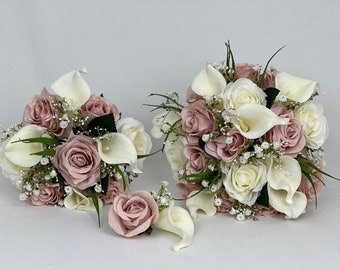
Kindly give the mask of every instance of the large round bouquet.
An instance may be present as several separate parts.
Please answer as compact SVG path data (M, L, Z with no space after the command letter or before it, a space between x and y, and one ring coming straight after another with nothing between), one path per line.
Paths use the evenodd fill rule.
M323 147L328 135L328 125L321 106L315 99L321 92L318 82L301 78L269 67L269 63L278 51L270 59L265 67L251 64L236 64L229 43L227 43L227 57L225 62L207 64L196 76L187 90L186 105L180 105L178 94L174 92L163 94L151 94L166 99L159 105L148 105L164 111L153 119L152 135L156 138L165 135L163 148L175 177L178 181L177 186L185 199L192 216L195 217L199 208L209 215L214 215L216 211L229 213L241 220L262 215L284 214L288 218L296 219L305 211L308 200L316 200L324 185L323 172Z

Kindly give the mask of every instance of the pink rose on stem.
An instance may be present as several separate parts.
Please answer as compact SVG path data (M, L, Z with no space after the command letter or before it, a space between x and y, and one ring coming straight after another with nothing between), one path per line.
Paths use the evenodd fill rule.
M290 118L288 125L279 125L275 126L267 132L264 136L265 140L269 142L281 142L281 149L286 156L296 157L300 151L304 148L306 141L303 133L303 129L302 125L299 120L295 118L294 114L292 110L288 110L284 105L277 105L272 107L272 111L276 113L279 116L285 118Z
M107 194L100 194L99 197L103 202L105 205L110 204L112 204L115 198L116 197L121 194L128 194L128 190L125 190L124 192L124 186L122 180L117 180L115 177L111 176L108 181L108 189L106 193Z
M317 176L312 176L313 184L314 182L315 192L312 185L308 179L303 175L302 176L301 182L299 187L298 190L304 193L309 201L316 199L319 196L323 189L324 185L324 179L323 174L322 174L314 169L312 168L308 168ZM315 164L318 168L322 169L322 162L319 162Z
M207 161L207 156L204 152L198 145L194 144L186 144L184 148L184 155L188 160L188 162L186 166L187 174L192 174L206 171L207 170L207 166L206 159Z
M224 136L220 136L210 141L205 144L205 152L217 159L222 160L226 162L230 162L240 154L243 150L246 142L246 138L235 128L228 130L228 137Z
M205 100L198 100L184 108L181 113L182 119L182 127L183 131L187 134L187 138L190 142L191 137L195 137L196 139L207 133L209 133L215 130L216 122L213 115L211 111L205 108Z
M65 143L56 147L56 153L52 161L53 164L58 170L65 179L67 183L81 190L83 190L87 188L95 185L100 176L100 164L101 160L96 147L94 144L92 139L83 135L71 135L66 143Z
M57 103L59 101L59 97L55 95L50 94L45 88L40 95L36 95L31 98L25 109L22 122L24 126L26 125L33 124L45 128L46 130L50 130L59 138L67 138L71 131L71 124L66 121L63 121L67 125L61 128L61 121L63 120L57 118L62 118L62 113L59 107L53 106L53 103Z
M37 206L46 205L50 204L53 205L57 204L60 199L60 188L59 184L52 184L52 185L40 187L38 196L33 193L30 197L26 198L31 204Z
M158 220L159 214L158 206L151 194L145 191L139 191L128 194L121 194L117 196L114 200L108 216L109 224L114 231L120 235L127 237L131 237L137 235L146 231L152 224Z
M99 96L93 95L92 94L88 100L87 100L83 106L83 110L86 116L90 116L90 120L89 121L96 117L108 114L113 114L116 122L118 121L120 117L119 112L116 106L108 101L106 98Z

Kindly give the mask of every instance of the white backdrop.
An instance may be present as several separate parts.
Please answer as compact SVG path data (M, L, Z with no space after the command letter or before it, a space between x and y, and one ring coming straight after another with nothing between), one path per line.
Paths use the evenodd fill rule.
M340 45L340 0L232 1L196 1L184 0L162 1L114 0L110 1L68 0L49 1L43 0L0 0L0 124L6 128L21 121L23 110L30 97L40 92L44 86L49 87L53 81L66 72L86 66L88 73L84 76L95 94L102 93L118 107L124 116L132 116L142 121L150 131L153 115L142 104L158 101L147 96L152 92L178 91L184 97L186 89L195 75L209 60L220 61L225 59L225 41L230 40L236 61L264 65L270 56L282 45L286 45L285 49L278 54L271 64L279 69L303 77L319 81L326 94L318 99L323 103L330 127L330 135L326 145L327 172L339 176L338 158L340 133L338 112L340 93L339 75ZM281 218L262 218L258 221L237 222L234 218L221 214L211 218L201 215L195 220L196 234L193 245L177 253L171 251L171 246L179 238L166 232L156 231L150 236L144 236L133 239L121 239L108 227L104 211L102 229L97 228L95 215L48 207L33 207L18 200L18 192L5 177L0 176L0 269L91 269L95 267L109 269L204 269L208 267L217 267L225 269L297 269L338 269L340 262L340 183L330 179L320 198L317 211L311 203L306 214L296 221L287 221ZM173 184L170 170L163 156L159 154L146 161L143 175L132 184L132 190L140 189L157 190L160 181L167 180ZM154 141L154 150L158 149L160 141Z

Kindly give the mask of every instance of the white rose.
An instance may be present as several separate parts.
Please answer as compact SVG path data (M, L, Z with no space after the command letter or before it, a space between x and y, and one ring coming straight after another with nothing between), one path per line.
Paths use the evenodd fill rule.
M250 206L254 204L261 191L263 187L267 182L266 177L266 167L264 163L258 162L258 164L247 164L241 165L237 167L231 167L227 174L223 180L224 185L227 192L231 197L237 200L242 203Z
M323 114L323 110L320 104L317 104L312 101L308 101L299 107L295 109L294 113L297 119L298 118L301 123L303 127L303 131L306 138L306 145L311 148L316 149L320 148L323 145L327 138L329 133L329 129L327 120Z
M164 150L169 164L170 164L173 174L174 180L178 180L179 177L178 172L185 169L186 164L189 160L185 157L183 149L186 143L185 139L183 137L179 137L178 139L173 142L166 145Z
M137 152L137 155L147 155L151 152L152 144L151 139L149 135L145 130L143 124L139 121L129 117L130 118L124 118L119 120L117 124L117 128L118 132L123 134L129 138L131 140L135 147ZM143 166L143 162L145 158L141 158L137 160L137 167L141 170Z
M227 86L225 90L221 95L226 109L230 108L237 109L245 104L255 104L266 105L266 95L264 91L260 88L253 82L246 78L240 78L234 82L230 82Z
M181 119L181 115L175 112L171 111L167 112L165 112L158 115L153 119L153 127L151 130L151 134L154 138L158 139L159 138L170 130L171 126Z

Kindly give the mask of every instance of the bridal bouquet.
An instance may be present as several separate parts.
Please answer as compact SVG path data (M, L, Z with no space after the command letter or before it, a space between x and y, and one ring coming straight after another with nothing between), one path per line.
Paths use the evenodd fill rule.
M130 117L122 118L119 109L102 95L98 96L91 93L89 86L82 76L85 70L68 72L51 85L52 95L46 88L38 95L32 97L24 110L22 122L2 132L2 138L0 148L0 166L3 172L20 191L19 199L36 206L47 205L54 205L72 209L97 212L100 227L100 210L103 206L112 204L109 213L109 224L117 234L127 237L135 236L145 232L150 232L152 227L163 229L175 233L182 237L181 241L175 244L173 249L178 250L191 244L194 232L193 224L189 214L185 209L175 206L164 182L158 192L150 192L144 191L130 192L129 185L132 179L142 172L143 160L149 155L152 145L150 136L145 131L142 123Z
M235 63L230 44L226 42L227 52L226 60L221 63L208 63L196 76L187 90L186 105L179 103L179 96L176 92L150 95L161 97L164 101L158 105L146 104L154 109L164 111L153 119L152 135L157 139L165 135L163 148L175 177L178 181L177 186L186 203L191 215L195 218L199 209L209 215L213 215L218 211L235 215L238 221L263 215L283 214L288 218L295 219L305 212L307 201L316 200L324 185L323 156L323 146L328 136L328 125L321 106L315 99L321 92L319 83L268 67L270 62L281 49L272 56L264 68L258 65Z

